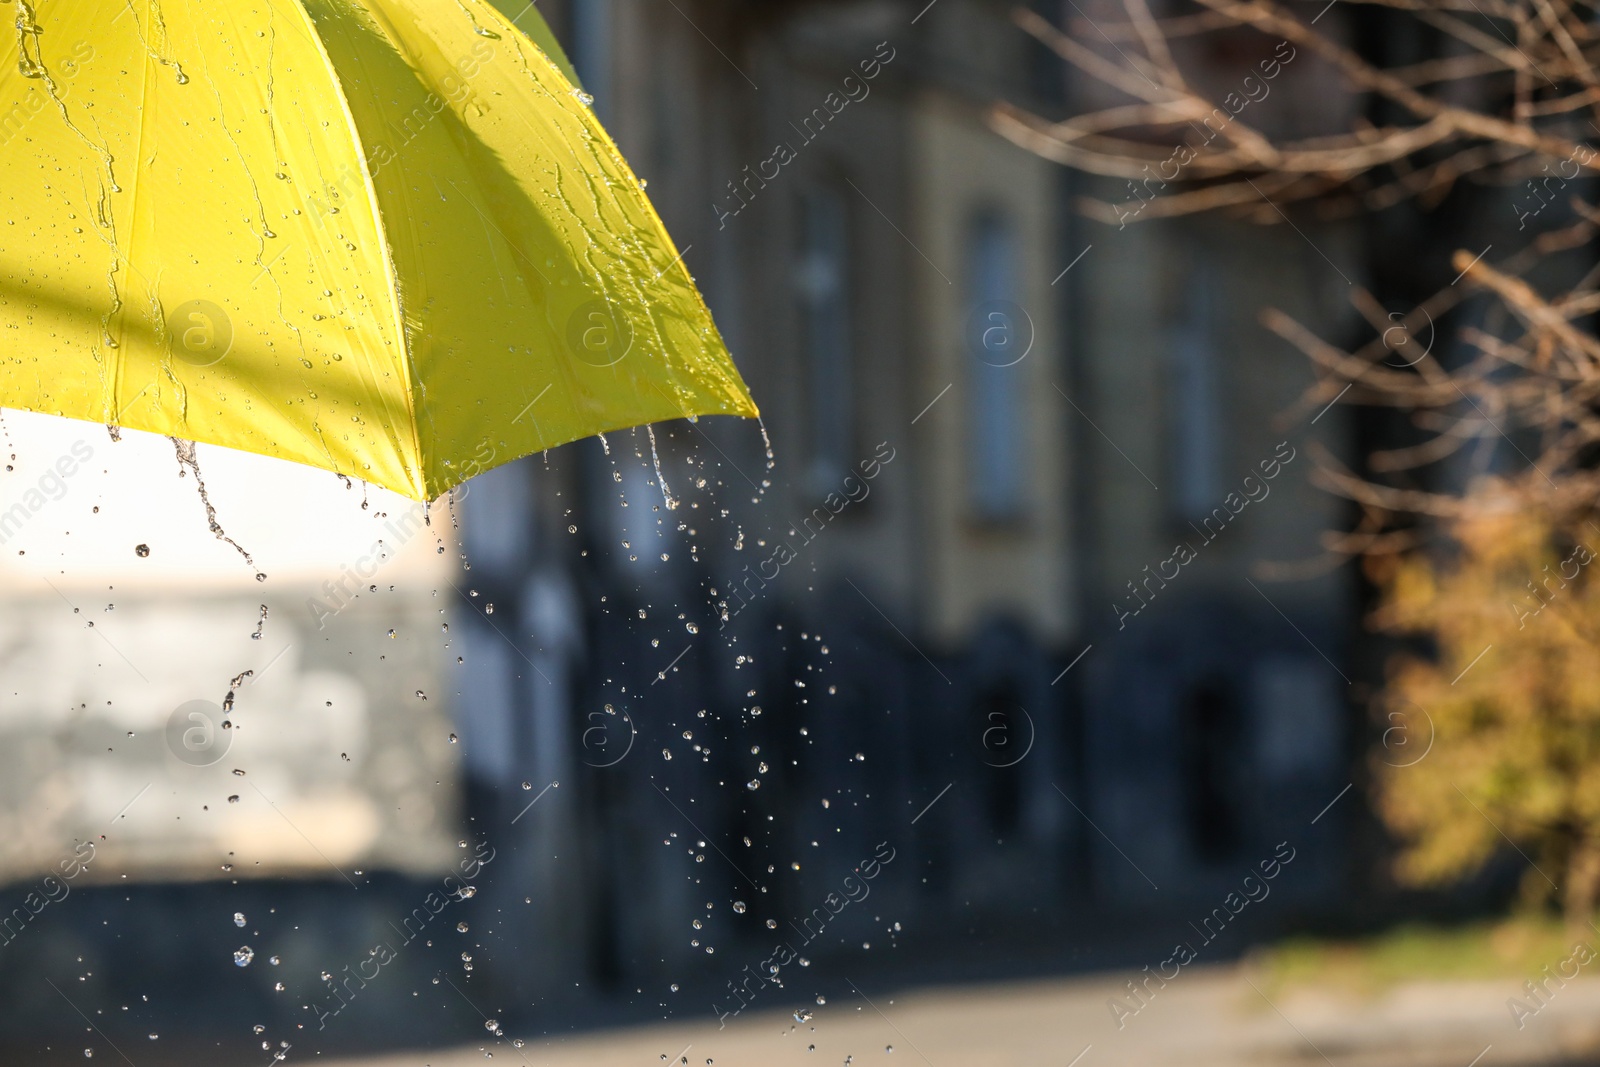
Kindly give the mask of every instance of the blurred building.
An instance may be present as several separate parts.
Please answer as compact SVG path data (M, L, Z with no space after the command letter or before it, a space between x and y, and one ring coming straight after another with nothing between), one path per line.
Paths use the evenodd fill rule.
M1009 25L1006 6L971 2L658 6L585 0L543 9L679 243L765 413L765 429L726 420L659 427L488 475L462 525L476 571L491 569L529 640L515 651L486 625L471 632L500 670L475 674L476 778L485 811L516 812L521 765L563 785L520 824L538 843L528 882L552 894L529 920L577 971L629 988L711 965L689 920L759 890L761 907L713 924L759 946L762 918L803 916L883 838L904 864L880 891L924 928L978 915L1036 937L1035 909L1207 909L1280 840L1314 841L1285 895L1314 911L1342 899L1344 814L1311 822L1350 780L1357 732L1345 692L1355 593L1343 571L1272 582L1255 565L1318 557L1320 532L1341 524L1339 503L1307 484L1312 442L1341 451L1340 415L1293 412L1311 368L1256 321L1261 306L1278 306L1325 336L1345 328L1359 234L1341 225L1259 227L1217 220L1101 226L1077 216L1075 197L1140 201L1122 182L1085 182L994 135L985 113L1002 96L1054 114L1096 95ZM1330 72L1303 58L1253 120L1307 130L1342 118L1343 98ZM1199 59L1219 98L1273 50L1254 41Z
M1346 806L1310 824L1350 779L1356 729L1344 694L1355 594L1342 571L1275 583L1251 567L1317 555L1319 532L1340 525L1338 504L1307 483L1311 442L1341 448L1339 414L1281 420L1311 378L1305 361L1258 325L1257 308L1275 304L1326 335L1341 328L1353 231L1221 222L1089 224L1074 198L1127 199L1121 182L1088 183L996 136L985 113L1000 96L1060 115L1083 88L1009 23L1006 6L978 1L761 3L552 0L541 7L696 275L765 418L674 423L569 446L482 474L456 506L460 544L419 537L403 586L381 611L355 607L315 644L302 599L324 595L314 567L275 612L306 631L304 669L342 670L364 716L364 745L306 744L303 751L350 756L322 770L294 755L312 798L322 775L344 775L372 810L368 838L338 861L416 880L356 898L324 869L314 893L293 839L257 873L301 885L302 975L350 961L469 836L497 850L477 887L474 976L510 1005L595 988L670 1002L667 983L697 980L717 990L802 925L883 842L893 851L869 909L846 910L803 954L820 961L846 944L934 957L947 923L984 921L1005 945L1061 960L1097 915L1205 913L1281 840L1305 847L1283 895L1310 910L1340 902ZM1305 79L1281 90L1274 121L1315 123L1334 90L1306 61ZM205 628L203 597L182 592L160 607L172 634ZM1221 86L1259 58L1251 50L1206 59ZM280 1019L303 1019L315 980L284 998ZM3 610L35 612L51 593L29 587ZM326 809L311 805L296 822L317 839ZM406 645L385 645L397 618Z

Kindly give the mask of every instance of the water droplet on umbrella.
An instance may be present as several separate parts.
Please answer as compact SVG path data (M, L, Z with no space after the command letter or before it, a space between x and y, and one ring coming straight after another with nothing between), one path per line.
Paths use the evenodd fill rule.
M242 967L248 966L254 958L254 950L247 946L243 946L235 951L233 955L234 961L237 966Z
M738 914L744 914L747 910L747 905L742 901L735 901L732 906L733 911Z
M135 552L138 557L143 558L150 556L150 547L146 544L140 544L135 546Z
M247 921L245 915L241 912L235 912L233 916L233 922L236 927L244 927Z
M447 741L451 744L455 744L458 742L458 738L456 734L452 732L448 736Z

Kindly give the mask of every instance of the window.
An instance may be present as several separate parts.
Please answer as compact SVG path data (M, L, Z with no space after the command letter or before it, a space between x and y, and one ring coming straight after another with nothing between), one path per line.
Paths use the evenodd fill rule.
M1242 711L1236 692L1222 677L1208 676L1189 686L1180 705L1182 746L1184 811L1188 821L1189 841L1195 859L1203 864L1221 863L1235 857L1242 831L1237 791L1244 772L1239 754L1243 731Z
M1173 504L1179 521L1193 521L1207 514L1220 503L1217 472L1220 413L1217 406L1216 297L1212 272L1202 263L1195 265L1184 293L1171 343L1170 408L1170 466L1175 496Z
M1022 407L1023 386L1018 365L1032 342L1032 325L1017 302L1015 235L1010 224L999 215L985 214L972 226L966 255L968 295L971 308L966 331L970 382L968 496L973 511L981 521L1004 522L1020 519L1024 504L1025 473L1023 466L1025 428Z
M571 7L571 62L586 91L594 97L592 108L602 122L608 121L612 60L612 13L610 0L573 0Z
M819 189L802 196L799 282L808 383L811 478L817 491L833 491L850 469L854 448L852 327L849 304L850 278L847 210L843 198L835 189Z

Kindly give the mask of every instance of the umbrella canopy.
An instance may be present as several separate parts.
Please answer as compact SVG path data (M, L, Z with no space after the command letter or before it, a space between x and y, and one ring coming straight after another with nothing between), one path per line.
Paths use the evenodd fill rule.
M481 470L582 436L674 417L758 413L677 250L532 5L515 20L484 0L141 0L109 7L99 0L9 1L17 29L0 42L0 405L123 426L280 457L361 478L426 501Z

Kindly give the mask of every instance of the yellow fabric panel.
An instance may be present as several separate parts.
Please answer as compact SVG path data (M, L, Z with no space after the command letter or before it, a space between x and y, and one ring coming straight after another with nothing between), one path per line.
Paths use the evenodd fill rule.
M427 500L480 469L595 432L690 414L756 412L679 256L630 171L558 65L485 0L164 0L114 10L82 0L52 0L15 39L0 41L0 403L261 452L367 479Z
M328 65L304 12L288 0L232 0L227 5L174 3L117 9L89 0L53 0L37 17L40 32L0 39L0 400L1 404L231 446L322 466L394 487L417 485L415 447L392 293L376 216L370 209L345 212L334 227L318 227L304 206L322 174L360 173L357 147L331 91Z

